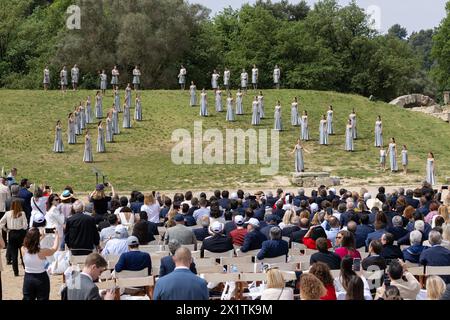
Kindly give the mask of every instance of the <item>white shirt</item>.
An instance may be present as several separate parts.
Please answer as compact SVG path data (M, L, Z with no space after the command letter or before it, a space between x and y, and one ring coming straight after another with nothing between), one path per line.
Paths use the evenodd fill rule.
M154 203L156 204L145 205L145 204L141 206L141 211L143 211L147 212L148 217L148 221L151 222L155 223L159 223L159 217L160 207L158 203Z
M8 187L0 183L0 212L5 212L6 210L6 200L10 198L11 196L10 192Z
M337 300L346 300L346 291L343 287L340 281L339 277L336 277L334 281L334 285L335 287ZM367 300L373 300L370 290L369 284L368 283L365 277L360 276L364 284L364 299Z
M117 239L118 238L113 238L107 242L101 254L104 256L109 255L121 255L121 254L129 251L128 249L127 238Z

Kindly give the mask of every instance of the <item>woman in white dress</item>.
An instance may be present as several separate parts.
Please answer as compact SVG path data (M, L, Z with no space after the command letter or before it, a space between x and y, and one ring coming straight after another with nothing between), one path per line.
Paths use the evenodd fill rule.
M140 84L141 70L140 72L139 66L136 65L133 71L133 81L134 91L139 90Z
M274 130L281 131L282 131L282 126L281 109L281 104L279 100L278 99L277 104L275 107L274 118Z
M279 65L275 65L275 67L273 73L273 78L274 84L276 89L280 89L280 82L281 72L279 67L277 66Z
M44 70L44 78L43 80L44 90L47 91L49 87L50 83L50 71L47 65Z
M262 92L263 91L259 91L258 100L258 110L260 119L264 119L265 118L264 105L264 96Z
M106 70L102 70L101 74L99 71L100 83L100 89L102 92L102 94L104 94L106 93L107 85L107 75L105 71Z
M102 153L106 152L105 149L105 134L104 129L103 122L101 119L98 123L97 128L98 133L97 140L97 151L98 153Z
M354 108L353 107L352 112L349 116L352 122L352 133L353 139L357 139L357 135L356 118L356 113Z
M232 95L230 92L227 99L227 106L226 121L235 121L235 117L233 107L233 100Z
M154 197L153 194L149 193L151 194L146 194L144 197L144 205L142 205L140 211L144 211L147 212L149 222L158 223L159 223L159 216L160 208L159 204Z
M197 104L196 89L196 85L195 87L194 81L191 81L190 90L190 106L196 106Z
M111 72L112 76L111 81L111 85L114 87L119 85L119 80L118 78L120 74L118 69L116 65L115 65Z
M429 184L434 185L436 184L435 173L435 163L434 154L431 152L428 153L426 172L426 180Z
M130 234L132 233L135 222L135 216L131 209L128 207L122 207L119 213L119 218L120 224L121 224L127 228L128 234Z
M97 91L95 98L95 115L97 119L101 119L103 117L102 106L102 96L100 92L101 91Z
M60 72L60 79L61 91L62 91L66 92L68 83L68 75L67 71L66 66L63 66L63 68Z
M319 125L319 138L320 136L319 143L321 145L328 145L328 135L327 124L327 120L325 115L323 115Z
M84 107L82 102L81 100L78 108L80 115L80 126L81 130L83 130L85 129L87 124L86 121L86 115Z
M293 126L297 126L300 124L298 112L298 101L296 96L291 104L291 125Z
M62 137L62 127L61 122L59 119L56 124L55 133L55 139L53 148L53 152L57 153L61 153L64 152L64 149Z
M381 117L379 114L377 120L375 123L375 147L380 147L383 145L382 128L382 122Z
M125 91L125 103L129 106L127 107L131 108L132 92L131 84L129 83L128 83L126 88Z
M388 155L390 159L390 164L391 172L396 172L398 171L397 158L397 151L395 139L394 137L391 138L391 142L389 145L387 153L387 157Z
M246 69L242 69L242 72L240 76L241 82L241 90L243 90L246 94L247 90L248 76L248 73L244 70Z
M106 141L107 143L111 143L114 142L114 132L112 115L113 109L112 109L108 112L106 120Z
M214 91L217 91L218 89L218 80L220 76L218 72L217 72L215 68L214 70L211 77L211 86Z
M70 113L68 119L68 144L76 144L76 137L75 128L76 124L74 114L72 113Z
M230 90L230 70L227 68L225 68L223 79L223 84L226 89L227 92L231 91Z
M305 169L304 162L303 151L310 153L309 151L304 148L301 144L301 139L297 139L297 143L291 153L292 154L296 153L295 154L295 172L304 172L304 167Z
M257 69L255 64L254 63L252 70L252 81L253 89L256 90L257 90L258 78L259 74L258 67Z
M308 117L307 112L305 109L301 118L301 139L305 141L309 141L309 134L308 121Z
M215 106L216 112L223 112L222 99L222 90L221 92L220 87L217 87L215 93Z
M90 124L93 123L93 116L91 102L91 98L92 97L88 96L85 102L85 116L86 124Z
M380 168L384 173L386 170L386 149L385 151L384 146L381 146L380 149Z
M239 88L236 94L236 115L242 115L244 114L243 107L243 94Z
M119 87L117 86L115 87L113 87L114 99L114 104L115 108L118 112L122 112L120 102L120 94Z
M141 97L139 93L137 95L136 93L135 104L135 108L134 119L137 121L141 121L143 120L142 113L142 106Z
M254 125L258 125L260 124L259 109L258 104L259 106L258 98L259 97L255 96L253 101L252 104L252 120L251 124Z
M401 152L402 160L403 172L406 176L407 172L407 167L409 163L408 154L407 146L405 145L403 145L403 148Z
M200 110L200 116L208 116L207 103L207 94L204 88L203 87L201 95Z
M350 151L350 152L354 151L353 138L353 131L352 120L348 118L348 122L346 126L346 132L345 149L346 151Z
M333 112L333 108L330 104L329 109L327 112L327 131L328 135L334 135L333 118L334 110Z
M178 76L180 87L181 90L185 90L186 76L187 73L185 68L182 64L178 75Z

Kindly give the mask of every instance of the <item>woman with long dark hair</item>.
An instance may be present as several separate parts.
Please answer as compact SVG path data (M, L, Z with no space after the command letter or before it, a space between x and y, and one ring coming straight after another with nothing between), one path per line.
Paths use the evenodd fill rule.
M351 277L348 283L348 286L346 296L346 300L365 300L364 297L364 284L362 280L359 276L354 276L352 277Z
M336 295L338 300L345 300L347 295L347 291L352 284L351 281L353 277L359 277L353 269L353 258L349 256L345 256L341 262L341 269L339 277L335 278L334 282L336 290ZM364 296L365 300L372 300L372 294L371 296L369 285L366 279L362 277L360 277L363 282L364 292Z
M342 258L348 255L352 257L353 258L361 258L360 252L356 250L355 238L352 232L350 232L346 230L342 230L337 234L336 239L336 245L339 245L339 249L338 247L335 251L336 255L337 254Z
M25 273L23 285L23 300L49 300L50 290L50 281L45 267L47 263L46 257L52 256L58 249L59 243L59 237L58 232L55 228L55 238L52 248L40 248L41 235L38 228L31 228L27 233L23 242L23 247L21 248L25 267Z

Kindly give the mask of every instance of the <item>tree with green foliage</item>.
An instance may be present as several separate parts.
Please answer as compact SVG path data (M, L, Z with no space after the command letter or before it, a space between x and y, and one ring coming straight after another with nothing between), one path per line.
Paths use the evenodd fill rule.
M405 40L408 34L407 31L407 29L403 27L399 24L395 24L389 28L388 31L388 36L396 37L397 38L401 40Z
M437 31L433 37L433 41L432 56L436 61L436 63L433 67L432 73L441 91L450 89L450 0L446 5L446 10L447 14L446 18L442 21Z

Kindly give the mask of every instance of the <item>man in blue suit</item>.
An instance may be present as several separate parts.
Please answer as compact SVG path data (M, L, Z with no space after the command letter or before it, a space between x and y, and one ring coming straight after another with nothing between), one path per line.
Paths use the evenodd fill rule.
M176 266L174 271L159 279L156 283L154 291L154 300L209 300L209 294L207 286L207 282L190 271L189 268L192 262L192 258L190 250L184 247L180 247L175 253L174 258L175 266Z
M368 248L371 241L374 240L380 240L382 236L386 231L385 229L386 225L383 223L380 222L375 224L375 231L367 235L366 244L366 248Z
M261 249L262 245L262 243L266 240L267 240L266 236L259 231L259 227L260 225L258 220L254 218L249 218L247 228L248 232L244 238L244 242L240 250L243 252L251 251L252 250Z
M262 249L258 252L257 257L258 260L262 260L266 258L272 258L281 256L285 255L286 259L289 251L289 246L287 242L282 239L282 230L277 226L273 226L269 232L271 240L267 240L262 243Z
M374 232L374 228L373 226L369 224L370 219L368 214L366 213L362 213L360 217L361 223L361 224L357 226L355 234L355 238L356 248L360 248L365 246L365 242L367 237L370 233Z
M430 266L450 266L450 250L449 250L441 245L442 239L442 235L436 230L432 230L429 234L429 242L432 247L425 250L421 253L419 261L421 265ZM441 276L448 285L450 282L450 276Z
M417 208L419 205L419 200L413 198L414 194L413 190L410 190L410 189L406 191L406 195L405 199L408 205L413 206L411 207Z

